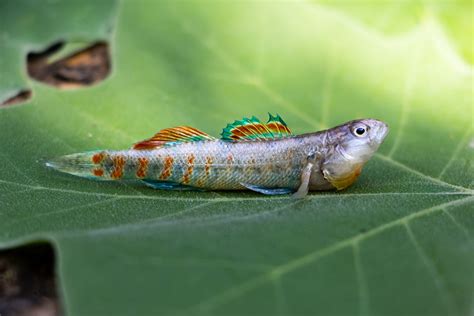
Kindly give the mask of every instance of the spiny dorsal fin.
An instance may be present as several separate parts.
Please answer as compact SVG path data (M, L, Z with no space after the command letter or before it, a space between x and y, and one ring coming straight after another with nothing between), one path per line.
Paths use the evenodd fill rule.
M287 125L279 115L273 116L269 113L269 119L266 125L272 132L276 137L280 137L291 136L292 134L291 130L287 127Z
M239 141L240 140L252 140L273 139L289 136L293 135L286 124L279 115L274 117L269 112L269 121L264 125L259 119L254 116L251 118L244 118L241 120L237 120L232 123L227 125L223 130L221 134L223 140Z
M179 126L177 127L169 128L161 130L151 138L134 144L133 149L141 150L145 150L154 149L158 147L173 145L178 143L198 141L205 140L214 140L215 138L199 130L192 127L186 126Z

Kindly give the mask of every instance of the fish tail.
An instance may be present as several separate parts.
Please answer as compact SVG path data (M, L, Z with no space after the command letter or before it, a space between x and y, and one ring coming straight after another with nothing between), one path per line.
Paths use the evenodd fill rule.
M106 161L110 159L110 155L108 152L101 150L92 151L67 155L50 160L46 162L46 166L61 172L71 174L76 176L101 180L115 180L111 173L107 171L106 165Z

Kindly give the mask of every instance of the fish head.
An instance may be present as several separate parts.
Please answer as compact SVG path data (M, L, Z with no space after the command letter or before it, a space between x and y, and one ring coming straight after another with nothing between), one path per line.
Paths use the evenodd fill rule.
M388 134L389 129L387 124L381 121L373 119L362 119L349 122L337 128L337 136L336 145L339 147L338 150L341 159L359 163L366 163L378 149Z
M381 121L373 119L360 119L351 121L327 131L330 142L330 149L322 165L322 171L326 179L334 185L338 189L342 189L353 183L359 175L363 166L373 155L378 149L386 137L389 131L387 124Z

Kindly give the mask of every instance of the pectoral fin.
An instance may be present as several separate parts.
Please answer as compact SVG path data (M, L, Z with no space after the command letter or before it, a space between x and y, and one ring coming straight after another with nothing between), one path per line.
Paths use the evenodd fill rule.
M313 166L313 163L310 162L309 161L303 170L301 177L301 183L297 191L292 196L292 197L297 198L303 198L307 195L309 188L309 182Z
M312 172L315 165L319 167L321 159L322 156L320 152L314 152L314 153L309 154L307 163L302 172L301 177L301 183L297 191L293 195L294 198L303 198L308 194L309 188L309 184Z

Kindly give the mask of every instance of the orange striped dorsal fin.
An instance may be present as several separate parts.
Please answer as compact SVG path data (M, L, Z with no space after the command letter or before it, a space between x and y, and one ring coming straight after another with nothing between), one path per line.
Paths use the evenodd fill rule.
M168 128L160 131L152 137L143 141L137 143L133 145L132 149L143 150L149 150L165 146L169 146L185 142L190 142L208 140L214 140L215 138L195 128L187 126L177 126L179 127Z

